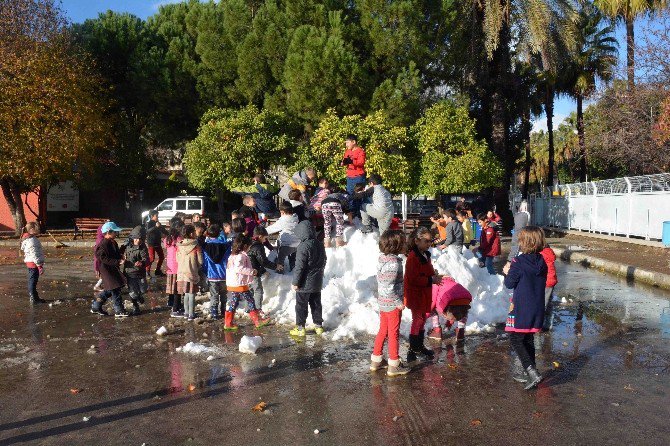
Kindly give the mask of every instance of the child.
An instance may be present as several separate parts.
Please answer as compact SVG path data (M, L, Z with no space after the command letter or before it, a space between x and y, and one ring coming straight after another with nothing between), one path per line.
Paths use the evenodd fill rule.
M225 240L226 241L232 241L235 237L231 237L232 231L232 227L230 223L226 222L225 221L222 225L222 231L219 237Z
M294 213L298 218L298 221L301 222L306 219L305 212L305 207L303 194L298 190L293 190L289 192L290 203L293 207Z
M150 275L152 265L157 256L158 258L155 271L156 277L165 275L161 268L165 258L165 255L161 244L163 236L167 236L167 231L163 228L158 220L158 210L151 210L149 214L150 218L146 225L146 243L149 257L149 261L146 266L147 275Z
M552 300L554 287L557 283L557 276L555 266L556 255L552 248L547 244L545 244L544 248L540 253L544 259L548 269L547 280L545 286L545 315L543 329L545 331L551 330L553 323L553 307Z
M310 201L309 210L316 212L320 212L323 200L331 193L328 180L324 178L320 178L318 182L318 187L315 192Z
M172 306L172 311L170 317L177 318L184 317L183 310L182 299L177 289L177 275L178 271L177 254L178 245L181 240L181 229L183 226L179 220L179 224L175 221L171 227L168 235L164 241L164 245L166 253L166 262L167 266L166 273L166 294L168 294L168 306Z
M227 289L229 293L225 315L225 321L224 330L237 330L238 326L233 323L234 316L241 300L245 300L251 318L256 328L259 328L266 325L271 321L267 318L262 318L255 306L254 298L250 286L254 279L258 274L257 270L252 268L251 261L247 253L251 245L251 241L246 235L238 234L233 243L230 256L228 260L226 271L227 283Z
M251 236L255 227L259 224L259 220L258 215L255 209L256 203L255 198L251 195L245 195L243 198L243 205L238 211L241 217L245 222L246 231L245 231L248 236Z
M457 342L462 342L464 338L468 312L470 308L470 304L472 300L472 295L467 289L458 283L452 277L444 277L441 283L433 286L432 292L436 311L444 316L446 320L446 328L449 329L455 322L457 325L455 331Z
M315 334L320 335L324 332L322 325L321 293L326 262L326 253L323 244L317 241L314 228L309 221L303 221L296 226L295 235L301 241L297 249L292 288L296 293L296 327L289 332L292 336L305 337L305 326L308 313L308 306L311 310L312 320L315 325Z
M268 233L266 229L258 225L254 230L254 235L251 246L248 252L252 267L257 271L257 275L255 276L251 285L256 309L257 309L263 317L262 302L263 304L264 291L261 278L266 272L268 268L274 270L282 270L283 266L270 261L267 258L264 246L268 238Z
M490 226L495 228L496 229L502 225L502 218L493 210L488 210L486 214L487 221L488 221Z
M242 218L238 217L232 219L231 226L231 239L234 240L238 234L249 235L246 233L247 229L246 221Z
M494 228L490 227L486 214L480 213L477 217L478 223L482 226L479 246L476 252L477 257L480 258L480 267L486 266L488 272L492 275L496 274L493 264L494 258L500 254L500 238L498 233Z
M278 211L273 198L277 192L276 186L267 182L265 176L261 174L256 174L253 179L255 185L239 188L234 193L245 194L250 194L255 200L255 210L265 218L276 218Z
M383 234L389 227L394 214L394 208L391 193L382 186L382 180L380 176L376 174L372 174L369 178L369 186L365 191L354 194L354 199L359 200L364 200L369 197L370 202L363 202L360 209L361 219L362 223L361 232L366 233L372 232L372 228L370 218L376 219L378 223L380 234Z
M279 233L278 243L279 249L278 248L277 264L284 266L284 262L287 256L289 259L289 271L293 270L295 263L295 254L300 241L295 235L294 232L298 224L298 217L294 213L294 208L289 202L283 202L280 206L280 218L273 224L266 228L268 234Z
M184 294L184 310L188 321L193 321L195 318L195 295L199 290L200 276L200 272L203 262L202 251L197 242L195 229L193 225L185 225L181 230L182 239L178 244L176 256L178 268L177 275L177 294Z
M139 304L144 302L142 285L142 281L146 276L146 269L149 262L149 253L142 237L142 226L137 226L130 233L129 238L132 239L132 244L126 247L124 255L124 274L126 278L129 293L134 309L134 314L140 314L140 309Z
M204 223L198 221L193 223L195 230L195 234L197 243L200 249L204 250L207 234L206 236L207 229ZM199 273L200 278L199 287L199 293L207 293L209 290L209 285L207 279L207 275L206 266L204 262Z
M121 252L115 239L121 230L115 223L110 221L104 224L101 230L105 237L97 247L95 254L99 261L103 290L93 301L91 308L91 313L102 315L109 315L102 307L108 298L112 298L113 305L116 318L126 318L128 314L123 307L123 303L121 297L121 289L125 285L123 277L120 270L120 266L123 262Z
M504 281L506 287L514 290L507 319L505 331L510 332L510 343L512 348L518 356L526 373L526 391L536 386L542 381L542 377L536 369L535 352L533 334L538 332L542 329L545 317L544 306L545 287L547 279L547 266L543 257L540 253L546 245L544 234L541 228L533 226L528 226L519 233L519 249L521 254L514 258L504 271L506 275Z
M324 245L326 248L331 247L331 239L333 219L335 220L335 236L336 246L339 247L346 245L343 238L344 232L344 214L343 203L349 201L342 194L334 193L330 193L321 203L321 210L324 222Z
M443 214L443 218L446 225L445 232L446 234L444 243L439 248L440 250L449 249L461 255L464 241L464 236L462 226L456 219L456 211L453 209L447 209Z
M97 230L96 236L96 240L94 246L94 270L97 281L93 288L94 292L98 293L103 291L102 286L102 280L100 277L100 265L99 261L95 255L95 251L104 238L104 234L102 232L102 225L100 225Z
M430 220L433 224L433 228L435 228L438 232L438 240L437 244L441 246L446 239L446 223L441 212L436 212L431 216Z
M40 231L38 222L28 222L25 227L26 232L23 236L20 249L24 254L24 262L28 270L28 292L31 304L44 303L47 302L40 298L37 291L37 285L39 277L44 271L45 258L41 243L37 237Z
M432 300L432 285L441 282L443 276L436 274L431 262L431 257L428 251L432 243L432 239L429 228L417 227L410 236L408 242L408 254L406 264L406 270L404 278L404 305L412 311L412 322L410 332L410 346L407 356L407 361L411 362L416 360L418 353L427 358L432 358L434 354L432 350L426 348L424 344L426 315L431 312Z
M464 246L470 246L474 238L472 223L468 217L467 211L463 210L457 212L457 220L461 223L462 227L463 235L463 242Z
M371 361L370 370L375 371L388 366L387 375L392 376L407 374L411 370L402 364L399 358L399 334L400 324L403 308L403 260L398 256L405 253L406 240L403 231L388 230L380 236L379 246L381 253L378 260L377 272L378 290L378 300L380 316L380 327L375 340ZM384 343L388 337L388 363L382 356Z
M211 306L210 309L211 318L215 320L219 320L219 303L222 302L222 312L224 312L225 306L226 284L226 266L230 252L231 243L220 237L221 230L218 225L212 223L207 230L207 236L203 249L204 269L207 274L207 280L209 285L210 301Z

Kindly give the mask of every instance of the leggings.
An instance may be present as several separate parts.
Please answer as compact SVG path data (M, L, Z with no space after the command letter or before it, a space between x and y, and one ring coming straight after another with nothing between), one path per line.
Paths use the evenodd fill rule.
M334 217L336 224L336 238L342 238L344 229L344 219L341 204L337 203L327 203L322 206L322 213L324 221L324 234L326 239L331 238L332 224Z
M412 320L410 330L410 335L419 335L422 331L423 333L426 320L426 313L421 311L411 310Z
M226 311L231 312L235 312L237 309L241 300L246 301L247 306L247 310L251 311L255 311L256 309L253 292L250 290L245 291L237 292L230 292L227 302L227 307Z
M519 358L523 366L524 370L531 366L536 367L535 354L534 337L532 333L521 333L511 332L509 337L511 346Z

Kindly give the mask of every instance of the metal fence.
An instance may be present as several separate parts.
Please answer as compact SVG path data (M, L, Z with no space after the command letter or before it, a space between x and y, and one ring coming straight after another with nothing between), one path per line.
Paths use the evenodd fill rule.
M663 222L670 220L670 172L661 174L618 178L593 182L577 183L558 186L552 191L548 189L543 194L530 196L531 213L533 224L613 235L642 237L648 240L662 238Z

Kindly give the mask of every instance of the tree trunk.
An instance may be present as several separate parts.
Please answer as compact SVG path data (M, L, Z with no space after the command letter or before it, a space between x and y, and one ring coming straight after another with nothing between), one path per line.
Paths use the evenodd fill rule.
M628 90L632 90L634 88L635 80L635 47L634 24L634 17L626 18L625 20L626 32L627 54L627 70Z
M530 109L526 109L523 114L522 118L523 134L523 142L525 151L524 174L524 183L522 191L522 199L528 199L530 177L531 165L530 135L531 131L530 114Z
M15 234L19 237L22 233L26 222L21 195L21 191L14 181L8 178L0 179L0 185L8 207L12 215L15 227Z
M584 133L583 110L583 96L579 93L576 98L577 104L577 129L579 146L580 154L580 181L585 183L587 174L587 157L585 143Z
M548 138L548 185L553 192L554 180L554 146L553 123L554 90L553 86L549 85L546 88L545 108L547 124Z

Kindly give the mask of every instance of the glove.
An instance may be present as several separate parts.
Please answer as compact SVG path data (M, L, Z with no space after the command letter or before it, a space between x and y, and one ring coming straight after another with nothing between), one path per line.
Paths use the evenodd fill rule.
M342 165L349 165L353 163L353 160L349 157L347 157L342 160Z
M38 266L38 271L41 276L44 272L44 267L42 266Z

